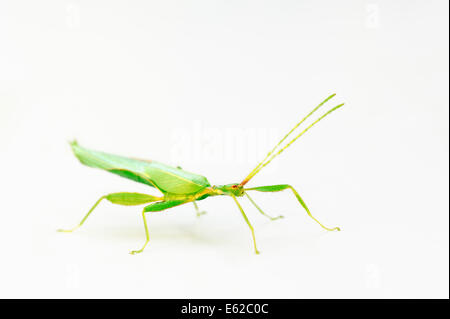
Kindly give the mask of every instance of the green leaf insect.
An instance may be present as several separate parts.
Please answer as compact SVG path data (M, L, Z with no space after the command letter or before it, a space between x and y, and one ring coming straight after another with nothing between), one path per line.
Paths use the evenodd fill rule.
M156 196L144 194L127 192L113 193L101 197L94 205L75 228L68 230L57 230L63 232L71 232L81 226L101 201L105 199L115 204L128 206L150 204L143 208L142 214L146 237L146 241L141 249L130 251L131 254L141 253L149 242L149 233L146 218L146 213L163 211L177 206L192 202L194 206L198 216L205 214L199 210L196 202L214 196L230 196L236 204L241 214L251 231L255 253L259 254L256 243L254 229L239 202L238 197L247 197L260 213L274 221L284 216L272 217L266 214L253 200L248 193L252 191L267 192L278 192L286 190L290 190L309 216L327 231L341 230L337 227L331 228L326 227L313 217L305 202L294 188L290 185L284 184L245 188L247 183L266 166L312 127L326 116L345 104L340 104L332 108L318 118L283 146L283 142L308 118L336 94L333 94L324 100L291 129L257 166L239 183L212 186L206 177L185 171L179 167L172 167L159 162L129 158L92 150L82 147L75 140L70 144L75 155L83 165L105 170L120 176L155 188L161 192L162 196Z

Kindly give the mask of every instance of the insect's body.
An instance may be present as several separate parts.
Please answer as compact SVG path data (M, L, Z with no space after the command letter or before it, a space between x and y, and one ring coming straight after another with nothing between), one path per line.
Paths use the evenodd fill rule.
M80 146L75 140L71 145L75 155L84 164L91 167L103 169L110 172L135 181L149 185L158 189L164 193L179 194L184 195L197 193L207 187L211 186L206 177L185 171L180 168L177 168L155 161L144 160L125 157L87 149Z
M188 172L179 167L174 167L155 161L137 159L124 157L112 154L92 150L81 147L76 141L72 141L71 146L78 159L84 164L91 167L103 169L112 173L156 188L163 193L164 201L196 201L204 199L210 196L223 195L227 194L231 192L237 196L243 196L243 187L240 187L238 183L227 185L212 186L206 177L194 173Z
M246 196L262 214L274 220L281 217L272 218L264 213L248 195L246 191L276 192L288 189L292 190L297 199L311 217L327 230L340 230L336 227L331 229L324 226L313 217L302 199L292 186L286 184L248 188L244 188L248 181L272 160L316 123L343 104L336 106L310 125L292 140L286 146L275 153L278 146L306 119L334 95L324 101L310 113L291 130L253 171L240 183L212 186L206 177L185 171L179 167L173 167L159 162L125 157L92 150L82 147L75 141L71 143L72 150L81 163L88 166L105 170L120 176L155 188L161 192L162 196L155 196L144 194L123 192L106 195L100 198L76 228L67 231L72 231L82 225L86 219L103 198L115 204L124 205L137 205L153 203L145 207L142 212L147 240L141 250L131 252L134 254L142 251L148 242L149 237L145 213L161 211L173 207L188 203L193 202L197 211L197 215L201 215L195 202L212 196L225 195L233 198L248 225L252 232L255 252L258 253L253 228L236 198Z

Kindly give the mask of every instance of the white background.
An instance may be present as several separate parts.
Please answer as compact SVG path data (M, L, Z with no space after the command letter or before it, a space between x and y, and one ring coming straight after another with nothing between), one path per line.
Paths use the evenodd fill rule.
M0 6L0 142L1 148L0 297L15 297L260 298L449 298L448 128L448 1L49 1L1 1ZM347 105L320 123L251 181L250 186L289 183L298 189L316 217L326 225L343 227L340 233L328 233L309 218L291 193L257 193L252 197L271 215L282 213L287 218L272 222L257 212L244 198L241 202L255 228L261 256L253 253L250 233L231 198L210 198L198 203L208 214L196 219L192 204L148 216L151 240L144 253L133 257L127 251L140 248L145 238L139 207L122 207L103 202L80 230L72 234L55 233L57 228L74 226L101 195L119 190L155 193L154 189L79 164L66 142L76 137L81 145L114 153L157 160L205 175L215 185L241 181L279 138L320 101L333 92L338 94L326 108L345 101Z

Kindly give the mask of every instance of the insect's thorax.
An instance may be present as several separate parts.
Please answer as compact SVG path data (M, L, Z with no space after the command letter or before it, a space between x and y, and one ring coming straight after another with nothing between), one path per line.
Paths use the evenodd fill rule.
M181 200L182 201L192 201L201 200L211 196L224 195L232 196L233 195L237 197L243 196L244 192L243 187L238 184L229 184L225 185L218 185L210 187L205 188L196 193L188 194L184 194L164 193L164 200L167 201Z
M188 194L181 194L165 193L164 196L164 200L167 201L179 200L184 201L192 201L205 199L205 198L210 196L221 195L211 187L208 187L196 193Z

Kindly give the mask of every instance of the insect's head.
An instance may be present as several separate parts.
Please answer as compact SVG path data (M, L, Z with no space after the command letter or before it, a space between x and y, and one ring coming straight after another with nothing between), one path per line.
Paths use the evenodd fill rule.
M225 194L231 195L232 194L235 196L239 197L244 195L244 191L243 186L237 183L233 183L233 184L222 185L214 186L214 189L216 189L223 192Z

